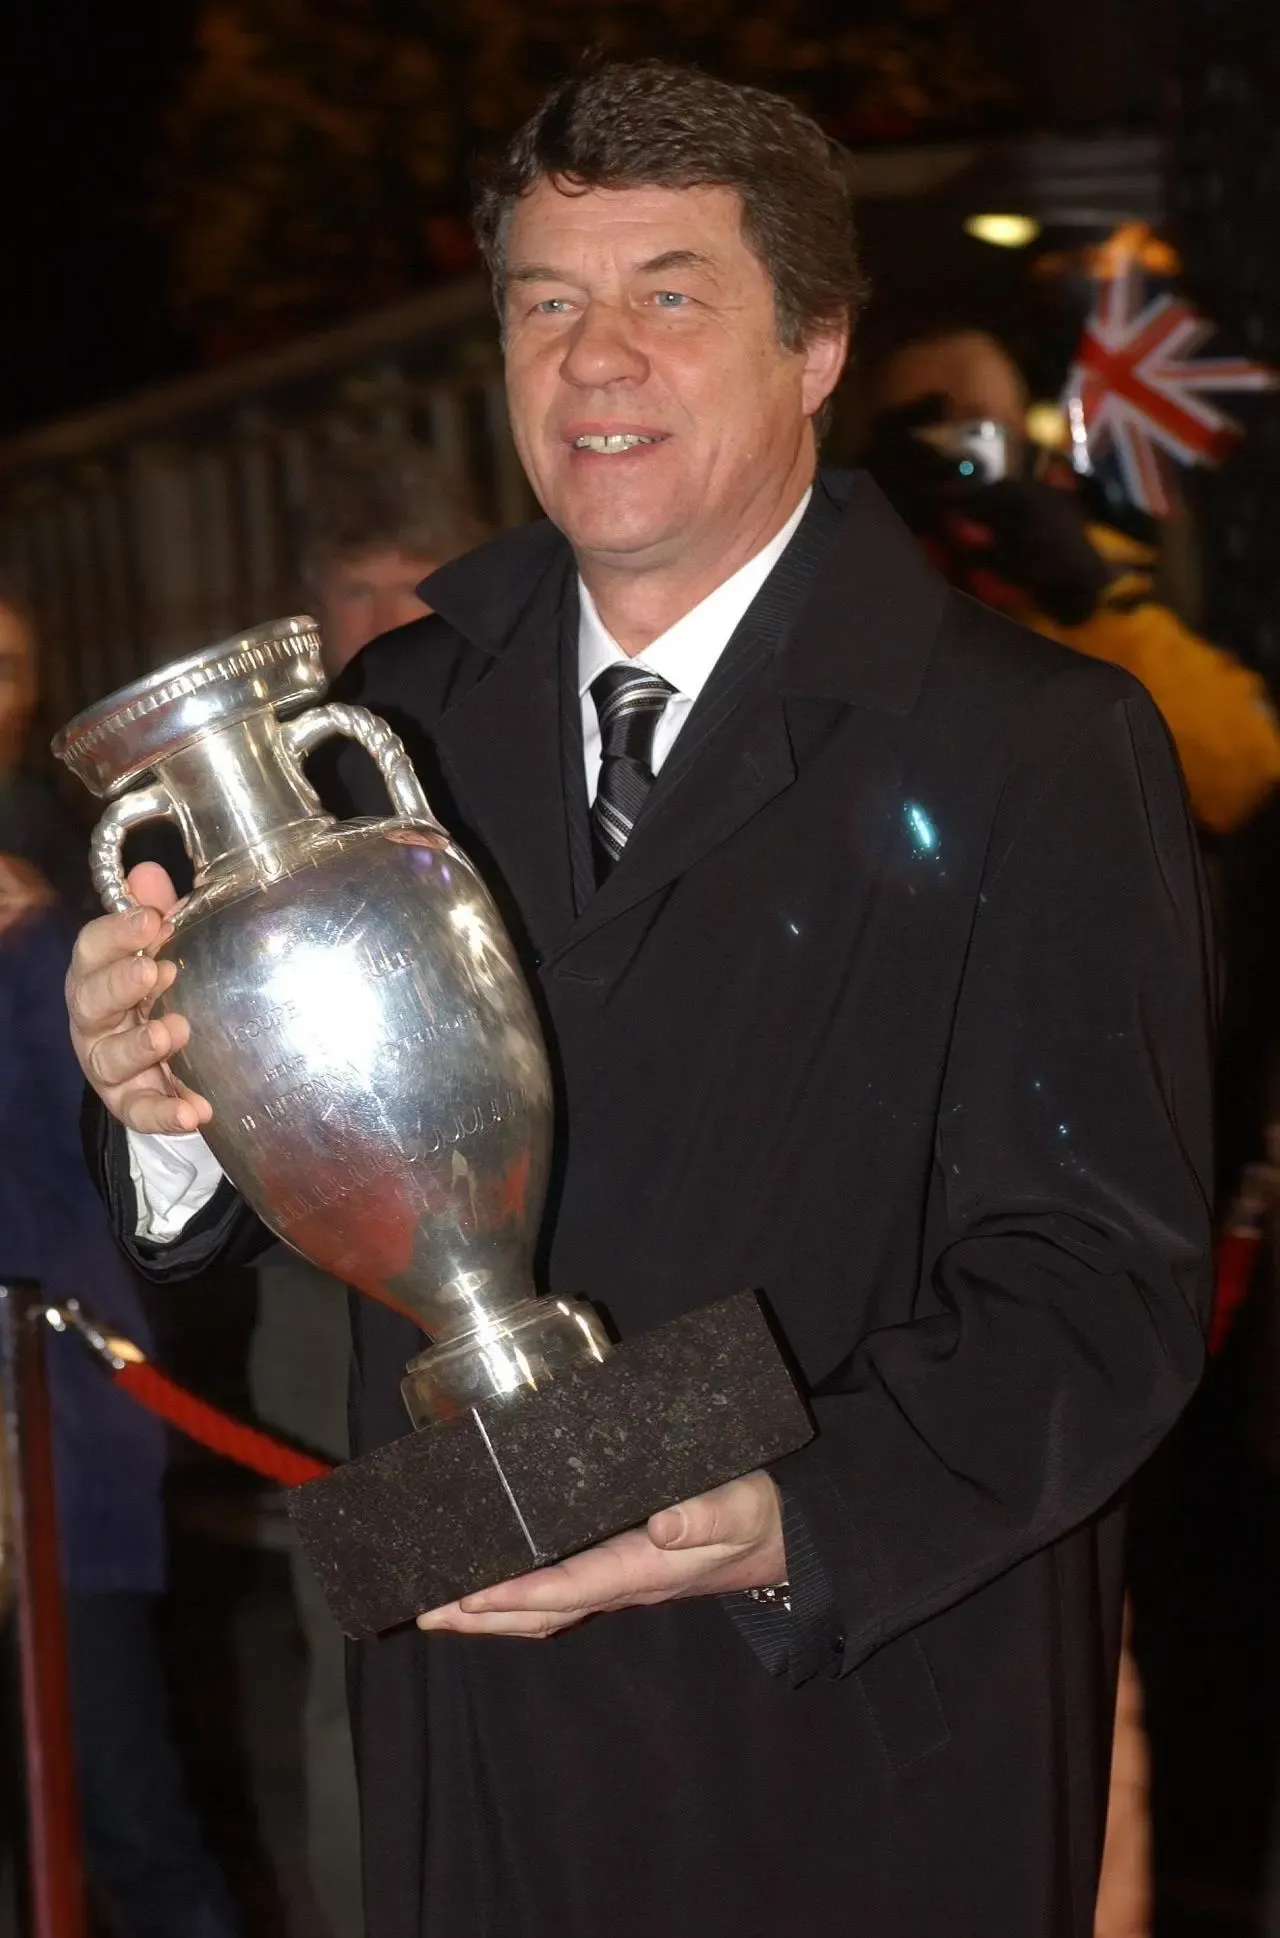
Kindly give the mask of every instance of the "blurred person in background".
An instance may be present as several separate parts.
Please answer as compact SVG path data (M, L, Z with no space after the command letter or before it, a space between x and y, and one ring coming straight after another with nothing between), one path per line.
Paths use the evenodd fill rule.
M1026 435L1028 390L1013 357L995 339L976 330L953 330L908 341L887 357L871 377L871 438L863 461L951 582L1022 623L1087 655L1119 665L1142 681L1163 715L1178 750L1194 812L1203 829L1217 835L1232 832L1250 819L1280 782L1280 730L1262 679L1226 652L1197 637L1154 593L1155 550L1109 525L1092 520L1067 462L1041 451L1037 462ZM978 427L994 425L1000 436L984 443Z
M417 589L437 567L466 553L493 534L469 509L461 484L451 480L427 449L408 438L366 438L336 446L323 458L303 516L300 550L304 589L320 610L326 668L333 679L369 640L426 615L430 610Z
M370 439L335 448L323 463L305 513L300 549L304 592L320 617L325 666L332 678L373 638L428 614L417 588L432 572L490 536L424 447L405 440ZM347 1457L347 1386L351 1337L346 1288L281 1244L258 1265L258 1317L250 1349L250 1388L256 1412L269 1427L335 1460ZM362 1930L358 1802L347 1702L343 1637L297 1544L291 1548L295 1601L309 1656L304 1724L307 1841L313 1893L335 1938L359 1938Z
M94 1900L117 1938L240 1938L242 1923L192 1816L172 1732L154 1623L156 1601L165 1588L165 1537L161 1491L166 1458L166 1429L114 1386L78 1340L49 1333L47 1344L60 1536L66 1586L70 1676L87 1875ZM82 1084L65 1029L61 989L77 924L93 907L84 864L84 841L62 816L54 797L24 764L37 690L34 634L29 614L16 592L0 584L0 1272L36 1279L53 1301L73 1297L147 1351L150 1341L137 1287L117 1248L82 1156L79 1127Z

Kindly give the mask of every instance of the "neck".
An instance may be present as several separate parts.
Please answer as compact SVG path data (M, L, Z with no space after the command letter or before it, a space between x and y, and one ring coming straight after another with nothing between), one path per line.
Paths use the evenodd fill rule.
M628 656L635 656L679 621L765 548L788 522L813 480L812 464L797 467L768 501L754 506L738 524L731 544L717 547L713 542L696 555L684 554L642 564L603 556L578 556L578 569L606 630Z
M297 826L323 817L318 799L305 778L282 753L281 729L273 713L256 714L206 735L157 763L158 777L170 795L200 886L215 862L250 850L270 848Z

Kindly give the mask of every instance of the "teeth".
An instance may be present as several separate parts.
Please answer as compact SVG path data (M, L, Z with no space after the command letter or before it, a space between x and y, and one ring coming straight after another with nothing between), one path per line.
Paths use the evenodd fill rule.
M638 445L647 445L656 442L654 438L638 434L622 433L602 435L585 435L574 439L574 448L602 454L613 454L628 450Z

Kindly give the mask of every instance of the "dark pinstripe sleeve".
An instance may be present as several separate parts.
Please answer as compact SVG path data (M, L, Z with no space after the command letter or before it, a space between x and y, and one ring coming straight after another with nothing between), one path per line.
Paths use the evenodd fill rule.
M791 1608L772 1607L742 1594L724 1597L724 1605L734 1625L768 1674L786 1675L794 1687L819 1674L838 1675L843 1665L844 1624L833 1591L798 1502L782 1489L782 1522Z

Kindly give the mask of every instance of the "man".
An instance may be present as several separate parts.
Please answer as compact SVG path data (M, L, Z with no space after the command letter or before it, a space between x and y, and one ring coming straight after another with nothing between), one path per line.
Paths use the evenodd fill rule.
M360 439L336 448L325 461L306 505L300 547L304 591L320 618L325 666L333 678L371 638L429 614L417 590L432 573L490 536L426 449L407 439ZM248 1361L254 1411L276 1430L337 1460L348 1453L346 1394L351 1342L346 1289L282 1244L267 1253L258 1268L258 1313ZM305 1557L292 1548L295 1600L308 1651L304 1736L308 1863L313 1890L332 1938L359 1938L362 1932L358 1804L349 1730L343 1640ZM182 1147L168 1153L183 1167Z
M559 1162L545 1233L548 1286L593 1295L627 1338L737 1286L762 1288L808 1382L820 1431L811 1447L574 1559L448 1608L357 1652L354 1696L371 1938L845 1938L1089 1933L1119 1640L1121 1491L1196 1384L1206 1292L1207 1057L1201 908L1193 846L1174 761L1154 709L1128 679L1026 634L947 591L869 482L815 483L815 423L839 376L859 284L843 158L783 100L648 62L592 68L556 91L515 141L479 209L502 312L513 432L548 521L499 539L423 588L438 617L368 647L338 687L404 732L436 806L500 892L541 1000L560 1081ZM136 870L141 911L85 930L69 984L74 1036L92 1085L130 1134L140 1180L150 1135L196 1132L209 1107L166 1077L188 1025L135 1012L174 973L151 962L168 884ZM124 1238L162 1279L262 1242L225 1180L168 1246L154 1245L119 1130L104 1132L104 1184ZM404 1431L397 1382L418 1335L393 1313L360 1307L352 1402L361 1449ZM353 760L344 785L361 813L378 797Z

